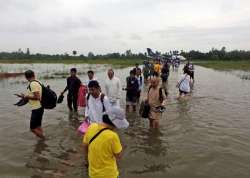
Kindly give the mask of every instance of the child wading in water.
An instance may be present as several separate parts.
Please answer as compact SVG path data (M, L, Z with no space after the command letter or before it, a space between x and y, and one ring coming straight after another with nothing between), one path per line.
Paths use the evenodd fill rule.
M150 123L150 127L153 128L159 128L159 120L160 120L162 116L162 112L163 112L165 108L164 106L166 103L166 96L164 90L160 87L159 82L160 84L160 79L158 75L158 74L155 73L153 77L150 80L151 85L150 86L148 92L148 101L150 108L149 117Z

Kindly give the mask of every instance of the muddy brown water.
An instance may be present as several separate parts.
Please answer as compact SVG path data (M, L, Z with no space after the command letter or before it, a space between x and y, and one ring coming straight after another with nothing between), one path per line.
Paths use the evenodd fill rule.
M148 120L140 118L137 113L127 113L130 126L127 130L119 131L124 150L123 158L119 163L120 177L135 178L173 178L224 178L233 178L237 177L248 178L250 173L250 80L244 80L238 75L241 71L233 72L222 72L196 66L195 77L195 84L192 96L188 101L179 101L175 99L178 92L174 86L182 71L175 72L171 71L169 81L169 95L167 109L160 123L160 130L151 130L148 126ZM19 108L12 105L18 99L12 94L25 91L26 87L25 80L21 77L0 80L0 155L0 178L47 178L66 177L83 178L88 177L84 162L81 145L81 137L75 132L79 122L75 116L69 115L65 101L54 110L45 112L43 121L43 125L47 139L43 142L35 138L29 131L30 108L26 106ZM51 75L56 72L65 72L74 65L50 64L19 65L7 64L0 64L1 72L21 72L29 68L33 69L38 72L38 76ZM109 66L76 65L79 71L85 72L90 68L97 70L97 77L102 85L106 75L106 70ZM65 86L65 78L40 80L48 84L59 93ZM125 78L128 74L129 68L115 70L116 74L122 81L125 87ZM84 75L80 75L82 82L88 78ZM122 106L124 107L125 92L123 95ZM143 88L146 92L147 85Z

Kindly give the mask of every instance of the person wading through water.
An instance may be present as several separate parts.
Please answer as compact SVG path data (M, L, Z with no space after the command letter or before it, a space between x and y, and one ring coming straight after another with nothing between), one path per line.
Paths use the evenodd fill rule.
M139 84L137 78L136 79L134 70L131 70L130 72L130 76L126 78L127 85L125 89L123 89L127 91L126 94L126 111L129 112L129 107L132 106L133 108L134 113L136 110L137 99L139 87Z
M121 157L122 150L122 146L118 135L115 130L116 129L128 128L129 124L126 119L124 110L116 106L112 108L100 117L102 117L102 123L92 123L89 127L86 133L83 138L83 146L85 151L87 166L88 164L88 173L90 178L118 178L119 174L118 168L117 166L117 162Z
M18 94L16 95L26 100L28 100L32 110L31 112L30 127L31 132L35 134L38 137L42 139L45 139L42 127L42 122L44 111L44 109L41 104L42 92L42 88L41 84L37 81L36 82L35 73L31 70L27 70L24 74L26 79L28 80L29 84L27 88L27 93L26 95L22 94Z
M148 95L147 100L148 98L148 103L150 107L149 117L150 125L151 128L159 128L159 122L162 116L162 111L165 107L164 106L166 103L166 96L164 90L160 87L159 82L160 84L160 79L158 73L154 73L153 77L150 80L151 85L150 86L148 91Z
M67 101L69 110L72 112L74 107L74 111L77 112L78 110L77 101L78 97L78 93L81 83L80 79L76 76L77 72L76 68L72 68L70 71L70 77L67 78L67 85L64 90L61 94L62 96L68 89ZM72 103L73 105L73 109L72 107Z
M109 69L107 73L108 77L105 82L105 90L106 94L109 99L110 102L112 106L120 106L121 88L122 90L121 85L120 79L114 76L114 72L113 69Z
M89 82L88 87L89 92L87 96L87 102L85 110L85 116L87 120L91 123L101 123L102 121L102 116L104 112L109 110L111 106L111 105L107 96L106 96L101 92L101 88L98 82L94 80Z
M176 86L179 90L179 97L177 98L185 98L190 93L191 89L192 81L190 76L190 72L188 68L186 67L184 67L183 72L183 74L178 82Z

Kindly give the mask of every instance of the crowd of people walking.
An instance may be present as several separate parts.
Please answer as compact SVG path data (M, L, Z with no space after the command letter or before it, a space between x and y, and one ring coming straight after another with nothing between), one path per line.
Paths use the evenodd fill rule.
M87 73L89 79L83 83L77 75L77 68L70 69L70 75L66 81L66 88L59 94L58 103L62 102L65 92L67 92L67 105L70 112L78 113L79 109L84 109L84 120L77 130L83 135L83 142L90 178L104 177L116 178L120 175L117 167L116 160L121 158L122 146L118 135L115 129L127 128L129 124L126 118L126 112L137 112L139 106L140 106L139 112L141 116L149 119L149 127L155 129L159 128L161 118L166 106L168 93L168 88L167 84L170 73L170 67L172 64L167 61L154 60L153 62L145 61L142 70L137 63L134 68L129 71L129 75L126 79L126 87L122 87L120 79L115 75L115 71L111 68L107 70L107 77L102 88L99 82L95 75L94 71L90 70ZM27 94L17 94L17 96L30 103L32 111L30 122L30 128L33 133L42 139L46 139L42 129L42 119L46 103L42 101L44 97L48 97L49 88L44 86L36 80L34 71L29 70L25 72L25 76L29 83L27 90ZM188 61L183 70L183 74L178 82L176 86L179 91L179 98L186 98L191 91L194 81L194 66ZM126 104L125 111L121 108L122 91L126 91ZM142 96L142 92L146 87L143 85L148 86L145 93Z

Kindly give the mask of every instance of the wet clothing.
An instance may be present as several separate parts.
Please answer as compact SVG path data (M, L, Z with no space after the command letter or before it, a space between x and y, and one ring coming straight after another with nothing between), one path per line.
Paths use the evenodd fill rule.
M127 89L126 96L126 100L127 104L136 104L139 88L139 84L137 78L135 77L127 77L126 82L127 80L127 84L126 91Z
M44 112L44 108L40 107L40 108L32 110L30 122L30 129L35 129L39 127L41 127L42 123L43 114Z
M185 94L185 95L189 93L184 91L183 91L179 89L179 93L180 95Z
M90 141L100 130L106 128L102 125L98 124L95 123L90 125L83 139L83 143L88 146L88 150L89 174L90 178L117 178L119 174L116 161L115 154L117 154L121 153L122 149L122 147L118 134L113 131L109 129L105 130L102 132L89 144Z
M156 108L162 105L164 100L166 99L166 96L164 91L161 91L161 98L160 95L160 90L162 90L164 90L159 87L159 86L155 88L151 87L148 92L148 102L150 106L150 108L149 119L154 120L159 120L161 118L162 114L161 112L158 112Z
M77 111L78 109L77 100L78 102L78 94L72 93L74 94L68 94L67 96L67 100L68 108L72 111L73 110L74 107L74 111ZM72 104L73 106L73 107L72 109Z
M181 78L178 83L179 90L181 90L181 91L189 93L190 91L190 83L191 79L189 75L187 74L183 74Z
M78 93L81 83L80 79L78 77L74 76L71 76L67 78L67 85L65 89L64 88L64 92L68 90L67 103L68 101L68 108L71 110L73 110L74 107L75 112L76 110L77 112L77 103ZM73 104L73 108L72 108L72 104Z

